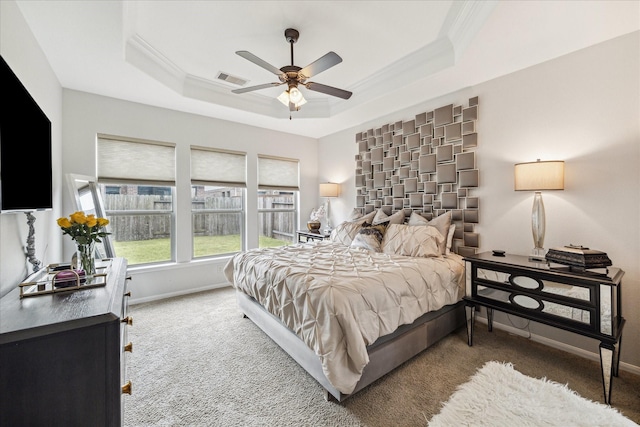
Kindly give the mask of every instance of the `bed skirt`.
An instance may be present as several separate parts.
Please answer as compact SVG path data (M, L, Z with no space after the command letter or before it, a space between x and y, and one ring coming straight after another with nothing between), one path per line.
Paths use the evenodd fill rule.
M258 326L302 367L323 386L325 399L341 402L432 345L465 324L464 302L445 306L439 310L424 314L409 325L402 325L394 332L380 338L367 348L370 361L364 369L362 375L353 392L347 395L342 393L333 387L324 374L319 357L294 333L283 324L278 318L267 311L253 298L240 291L236 291L238 305L242 312Z

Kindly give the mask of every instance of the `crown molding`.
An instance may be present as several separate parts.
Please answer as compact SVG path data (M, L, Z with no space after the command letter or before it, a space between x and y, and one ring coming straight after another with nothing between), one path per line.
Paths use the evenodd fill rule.
M336 99L332 97L310 99L294 116L302 118L328 118L373 101L445 69L453 66L477 33L498 3L494 0L480 2L476 1L461 1L453 2L442 28L438 39L374 73L347 89L353 92L353 96L348 100ZM188 74L136 33L133 16L128 14L135 13L135 8L127 8L125 15L131 19L125 19L125 60L132 65L180 95L193 99L276 118L289 118L289 111L278 101L272 97L256 93L249 93L238 96L231 93L231 88L223 83Z

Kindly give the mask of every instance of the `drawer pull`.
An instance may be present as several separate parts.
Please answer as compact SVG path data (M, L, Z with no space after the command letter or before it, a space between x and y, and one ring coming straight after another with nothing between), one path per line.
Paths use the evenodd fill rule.
M122 386L122 394L127 394L131 395L132 389L132 384L130 380L126 382L126 384Z
M129 291L125 293L124 296L127 297L131 297L131 292Z
M124 351L127 352L132 352L132 348L133 348L132 342L130 342L124 346Z
M122 318L122 323L126 323L126 324L131 326L133 323L133 318L130 316L128 316L123 319Z

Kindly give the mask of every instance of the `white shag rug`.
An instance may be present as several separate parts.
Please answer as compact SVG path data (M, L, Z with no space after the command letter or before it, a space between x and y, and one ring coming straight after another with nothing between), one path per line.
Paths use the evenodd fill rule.
M458 387L456 392L443 405L442 411L429 421L429 427L472 426L510 427L515 426L590 426L625 427L638 425L610 406L585 399L564 385L550 381L545 378L537 379L522 374L514 369L512 364L492 361L486 363L468 382Z

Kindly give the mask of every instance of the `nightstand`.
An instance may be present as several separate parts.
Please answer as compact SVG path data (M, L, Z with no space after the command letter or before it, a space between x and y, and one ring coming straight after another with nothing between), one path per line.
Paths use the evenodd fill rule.
M296 230L297 240L298 243L304 242L315 241L321 241L329 238L331 234L327 234L322 231L314 232L307 230Z
M595 339L600 341L600 357L605 403L610 405L612 376L618 376L620 342L625 321L621 313L621 280L625 272L618 268L612 268L578 272L567 266L551 263L530 261L527 256L509 255L497 256L488 252L465 257L466 277L466 316L469 347L473 342L473 331L476 309L480 306L486 307L488 328L492 331L493 309L502 312L538 322Z

